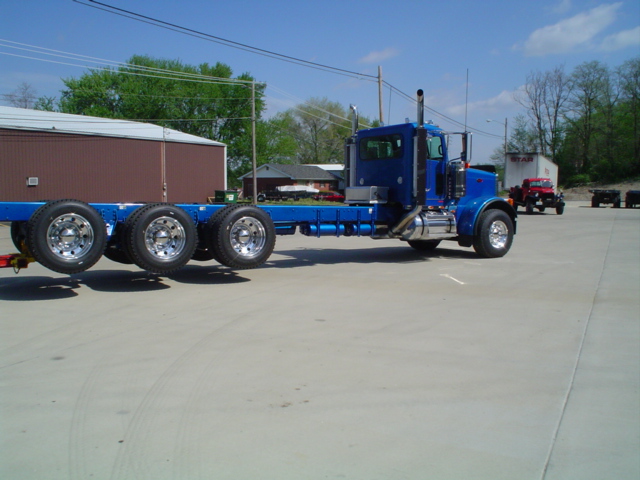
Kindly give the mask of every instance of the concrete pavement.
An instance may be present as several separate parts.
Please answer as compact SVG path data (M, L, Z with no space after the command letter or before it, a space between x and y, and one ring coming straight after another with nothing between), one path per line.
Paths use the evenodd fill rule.
M172 277L153 275L103 259L89 271L68 277L34 265L16 275L9 269L0 270L0 386L0 479L61 479L355 479L640 479L640 209L586 208L587 203L569 202L564 214L521 214L512 251L502 259L480 259L471 251L446 242L432 254L418 253L401 242L351 238L279 237L271 260L260 269L234 272L213 262L190 264ZM0 227L0 254L13 251L7 227Z

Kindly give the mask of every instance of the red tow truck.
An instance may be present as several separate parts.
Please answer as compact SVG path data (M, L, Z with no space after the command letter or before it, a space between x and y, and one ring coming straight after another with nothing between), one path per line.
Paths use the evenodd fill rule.
M517 211L517 206L524 206L527 214L532 214L535 208L540 212L544 212L546 208L555 208L557 215L563 215L565 205L562 191L556 194L553 183L550 178L527 178L522 181L522 186L517 185L511 188L509 194L510 202Z

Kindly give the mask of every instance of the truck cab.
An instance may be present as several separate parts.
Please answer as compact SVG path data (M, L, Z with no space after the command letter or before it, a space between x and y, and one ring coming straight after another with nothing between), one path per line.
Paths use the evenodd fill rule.
M345 203L355 205L376 204L381 213L375 234L375 238L399 238L420 249L434 248L443 240L457 240L460 245L471 246L479 241L483 214L491 211L501 217L500 228L515 234L516 212L504 199L497 197L497 176L493 173L469 168L471 145L471 134L467 132L447 132L434 125L423 122L422 92L418 91L418 122L360 130L357 127L357 113L354 106L353 135L347 140L345 164Z

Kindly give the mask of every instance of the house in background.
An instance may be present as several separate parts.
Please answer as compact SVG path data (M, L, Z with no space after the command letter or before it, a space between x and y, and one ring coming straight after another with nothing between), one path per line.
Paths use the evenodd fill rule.
M306 165L276 164L269 163L258 167L256 172L258 193L268 191L273 191L282 186L299 186L312 187L322 191L336 191L344 188L343 172L344 166L340 164ZM253 189L253 172L241 176L244 197L251 197Z

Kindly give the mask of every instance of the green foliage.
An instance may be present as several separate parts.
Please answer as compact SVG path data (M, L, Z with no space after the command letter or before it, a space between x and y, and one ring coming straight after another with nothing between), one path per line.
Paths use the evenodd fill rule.
M549 150L553 159L559 166L559 182L567 185L594 182L612 182L637 177L640 173L640 57L628 61L613 71L598 61L586 62L576 67L569 77L570 81L560 84L567 90L555 96L564 100L564 107L559 110L561 120L557 123L553 136L546 132L538 133L532 138L554 138L554 143ZM530 133L549 127L532 121L513 130L510 142L518 137L531 138ZM539 110L551 110L553 106L542 103L534 106ZM549 78L550 71L545 74L530 75L530 78ZM517 148L530 147L517 142ZM528 99L533 103L533 96Z
M591 177L587 174L578 174L567 178L567 179L564 183L565 187L568 188L579 186L588 185L591 181Z
M229 82L233 72L229 66L221 63L211 65L204 63L197 66L186 65L177 60L158 59L135 55L127 62L127 66L116 69L92 70L78 78L63 79L66 89L62 91L59 107L61 112L111 118L129 119L152 123L228 144L228 156L231 166L230 171L235 171L234 166L250 163L252 149L251 136L251 82L253 78L247 74L240 75L234 80L245 80L246 83ZM264 109L264 86L256 84L256 118L259 119Z
M344 152L344 139L350 135L351 129L351 121L346 109L336 102L332 102L325 98L311 98L304 103L276 115L273 120L281 137L280 141L291 146L293 150L287 150L286 163L307 164L342 163ZM369 119L360 117L360 124L370 125L373 123Z
M291 161L302 164L341 163L342 159L344 137L348 135L349 129L346 111L339 103L331 102L325 98L320 99L312 98L305 103L276 115L276 120L281 128L282 133L297 145L295 156Z

